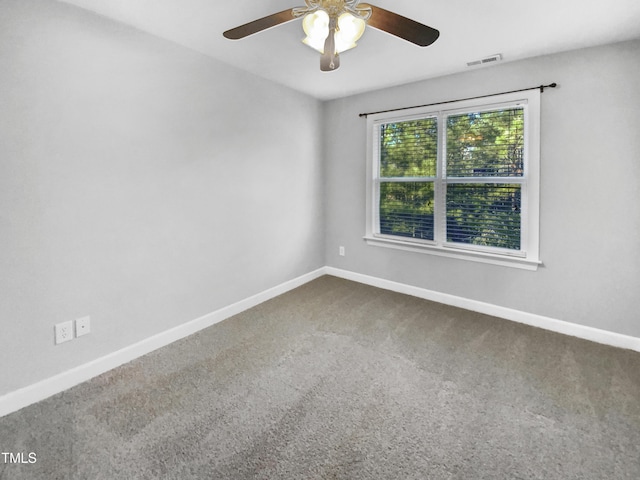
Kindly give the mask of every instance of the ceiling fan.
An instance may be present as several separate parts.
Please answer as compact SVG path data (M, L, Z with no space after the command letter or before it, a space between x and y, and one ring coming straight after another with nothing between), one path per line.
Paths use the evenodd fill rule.
M362 3L358 0L305 0L305 6L288 9L253 21L223 32L225 38L236 40L302 17L303 29L306 35L302 42L321 53L320 66L321 71L333 71L340 66L340 53L355 47L357 42L364 32L366 25L384 31L421 47L426 47L436 41L440 31L390 11L368 4Z

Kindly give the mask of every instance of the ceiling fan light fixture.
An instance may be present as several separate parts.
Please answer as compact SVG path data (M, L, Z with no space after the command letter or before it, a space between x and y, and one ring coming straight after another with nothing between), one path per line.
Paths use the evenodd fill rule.
M303 41L304 44L323 54L326 39L329 34L330 18L329 14L325 10L319 9L306 15L303 19L303 29L306 35ZM363 34L367 23L362 19L356 17L348 12L344 12L337 18L337 26L335 34L335 45L336 53L340 53L355 47L357 41Z

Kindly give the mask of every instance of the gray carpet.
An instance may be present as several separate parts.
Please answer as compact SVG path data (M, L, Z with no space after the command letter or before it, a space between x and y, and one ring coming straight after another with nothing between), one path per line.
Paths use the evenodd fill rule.
M478 314L326 276L212 327L51 398L0 419L0 450L37 452L37 463L20 465L0 463L0 479L563 479L640 479L640 355Z

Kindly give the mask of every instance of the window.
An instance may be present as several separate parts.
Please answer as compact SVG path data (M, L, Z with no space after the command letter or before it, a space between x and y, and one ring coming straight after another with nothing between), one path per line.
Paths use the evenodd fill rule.
M369 153L367 219L366 241L370 244L532 269L538 267L539 113L539 91L534 90L486 98L368 116Z

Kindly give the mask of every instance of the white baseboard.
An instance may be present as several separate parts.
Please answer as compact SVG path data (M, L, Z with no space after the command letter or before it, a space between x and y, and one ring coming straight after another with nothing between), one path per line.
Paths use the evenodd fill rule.
M215 324L315 279L325 274L325 267L319 269L291 280L201 317L165 331L117 351L46 379L4 395L0 399L0 417L8 414L61 392L108 371Z
M393 291L469 310L494 316L563 334L615 347L633 350L640 352L640 338L630 336L564 321L483 302L399 283L332 267L325 267L326 274Z
M599 343L640 352L640 338L633 337L499 306L391 281L332 267L323 267L196 319L168 330L112 353L0 397L0 417L47 398L151 352L215 324L320 277L326 274L385 289L502 318Z

